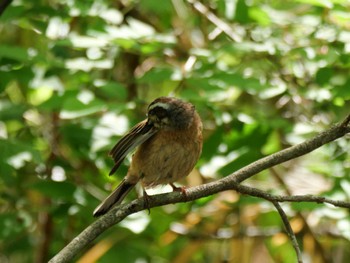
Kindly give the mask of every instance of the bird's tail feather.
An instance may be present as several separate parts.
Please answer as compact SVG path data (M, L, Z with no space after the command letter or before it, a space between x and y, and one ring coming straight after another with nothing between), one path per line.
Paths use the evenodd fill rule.
M114 191L97 207L96 208L93 213L93 216L96 217L100 216L108 212L111 208L113 206L117 204L120 204L125 197L135 185L136 184L127 183L125 179L124 179Z

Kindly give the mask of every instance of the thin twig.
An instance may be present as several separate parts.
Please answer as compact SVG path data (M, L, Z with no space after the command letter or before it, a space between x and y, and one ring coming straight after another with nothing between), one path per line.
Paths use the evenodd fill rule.
M277 195L273 195L269 193L256 188L246 186L244 185L238 184L233 187L238 193L245 194L265 199L271 202L302 202L323 203L327 203L332 205L336 207L338 207L350 209L350 202L335 200L328 198L320 196L308 195L295 195L291 196Z
M298 262L300 263L304 262L302 260L302 256L297 240L295 235L290 224L287 216L281 207L278 202L272 202L273 204L276 208L281 217L281 218L286 229L286 231L288 235L291 240L296 253Z
M329 257L328 253L326 253L324 248L319 241L316 236L313 229L310 226L304 214L300 211L296 211L295 218L300 218L304 226L305 227L304 232L306 231L311 237L312 238L315 245L315 248L318 252L318 254L323 261L324 262L330 262L331 260ZM269 170L274 177L280 184L284 189L286 192L286 194L289 198L292 194L292 193L289 189L288 185L286 185L281 175L277 172L275 168L269 168ZM304 197L304 200L308 200L308 196L297 196L300 197ZM314 200L309 202L313 202L320 203L318 202L322 200ZM316 197L322 199L323 199L323 202L325 198L321 197Z
M201 2L193 0L188 0L187 2L191 4L198 12L204 16L211 22L219 29L223 32L229 37L236 42L240 42L242 41L241 37L232 30L232 26L229 26L228 24L218 17L213 13L204 5Z

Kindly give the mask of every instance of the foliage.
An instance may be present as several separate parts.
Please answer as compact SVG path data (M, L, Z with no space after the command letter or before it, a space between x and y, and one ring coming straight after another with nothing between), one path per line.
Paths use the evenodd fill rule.
M0 18L0 205L0 262L45 262L94 220L91 215L94 208L121 179L127 170L127 161L118 171L117 176L107 177L112 161L106 153L129 127L144 118L145 106L156 97L169 94L184 98L195 104L204 122L205 143L202 156L194 173L183 184L196 185L225 176L259 158L300 142L340 120L349 112L350 23L349 4L346 0L246 1L207 0L202 2L208 10L204 11L196 1L174 0L115 1L101 0L77 1L19 1L13 1ZM79 257L82 262L108 262L117 259L121 262L214 262L218 261L245 262L295 262L295 254L274 206L258 199L229 192L191 203L172 205L137 214L108 231ZM341 139L311 154L259 174L245 183L279 194L318 194L340 200L349 200L349 147L346 139ZM329 206L302 204L284 205L304 253L315 262L345 262L350 253L350 230L349 211Z

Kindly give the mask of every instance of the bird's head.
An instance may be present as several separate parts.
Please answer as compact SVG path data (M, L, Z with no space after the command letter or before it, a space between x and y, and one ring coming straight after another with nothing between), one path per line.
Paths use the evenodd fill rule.
M189 128L193 121L195 110L194 106L191 103L185 102L179 99L170 97L161 97L156 99L149 105L148 110L147 117L148 115L148 121L152 124L157 128L167 130L181 130Z

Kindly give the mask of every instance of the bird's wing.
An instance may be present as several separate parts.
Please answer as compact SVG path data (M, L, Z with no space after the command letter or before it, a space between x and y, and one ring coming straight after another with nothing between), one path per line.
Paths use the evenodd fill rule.
M154 135L158 130L151 124L146 119L133 127L124 137L123 136L108 154L115 160L115 164L109 174L112 175L118 168L126 156L137 147Z

